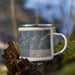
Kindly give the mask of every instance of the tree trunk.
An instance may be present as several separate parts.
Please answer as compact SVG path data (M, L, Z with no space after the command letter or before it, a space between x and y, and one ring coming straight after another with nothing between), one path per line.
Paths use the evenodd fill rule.
M71 41L75 40L75 13L74 16L74 25L73 26L71 35L69 37L70 42Z
M13 41L9 41L8 43L9 47L8 48L4 50L4 54L2 56L4 60L4 62L8 70L8 71L7 75L48 75L48 74L50 71L51 70L53 69L53 71L56 67L57 60L49 61L35 62L31 62L27 59L23 59L21 58L20 60L19 55L19 44L17 42Z
M13 29L14 37L17 41L18 39L18 37L17 32L18 34L17 29L16 21L15 14L15 9L14 4L14 0L10 0L10 8L12 16L12 21Z

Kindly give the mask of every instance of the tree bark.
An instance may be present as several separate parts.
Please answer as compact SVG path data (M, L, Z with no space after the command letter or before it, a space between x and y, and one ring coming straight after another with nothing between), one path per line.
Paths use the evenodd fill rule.
M9 41L8 43L9 47L8 48L4 50L4 54L2 55L4 60L4 62L8 70L8 71L7 75L42 75L40 71L38 71L37 66L38 65L34 64L27 59L21 59L23 58L19 59L19 46L17 42L13 41Z
M19 58L19 44L17 42L13 41L9 41L8 43L9 47L4 50L4 54L2 56L4 60L4 62L8 70L8 71L7 75L49 75L49 73L50 71L55 69L57 67L53 65L56 65L57 60L49 61L35 62L31 62L27 59Z

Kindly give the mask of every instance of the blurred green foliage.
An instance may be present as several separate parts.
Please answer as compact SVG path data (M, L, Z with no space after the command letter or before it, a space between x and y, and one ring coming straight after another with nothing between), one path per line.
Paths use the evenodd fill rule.
M61 54L56 57L60 60L62 61L59 61L63 64L70 62L75 60L75 41L69 41L68 39L68 42L67 49ZM54 48L55 52L56 52L60 51L64 46L64 42L63 41L59 44L55 44L55 50Z
M71 39L69 40L68 41L67 49L61 54L57 56L58 61L59 59L60 64L64 65L62 66L64 67L61 67L59 71L57 70L55 75L75 75L75 41L69 41L73 39L69 38ZM61 50L64 46L64 41L63 41L59 44L55 44L55 52L57 52ZM73 32L71 35L72 37ZM69 63L70 63L70 64L69 65ZM59 67L59 64L58 65Z
M73 63L65 65L62 69L55 73L57 74L54 75L75 75L75 62L73 62Z
M54 75L75 75L75 24L74 26L71 34L68 38L68 44L66 50L61 54L57 56L56 56L61 65L59 72L58 70L56 70L56 74ZM64 46L64 41L63 41L59 44L55 44L55 48L54 46L55 50L54 48L55 52L56 52L60 51L60 49L61 51ZM57 64L58 66L60 65L58 64ZM69 65L69 63L70 63L70 64Z

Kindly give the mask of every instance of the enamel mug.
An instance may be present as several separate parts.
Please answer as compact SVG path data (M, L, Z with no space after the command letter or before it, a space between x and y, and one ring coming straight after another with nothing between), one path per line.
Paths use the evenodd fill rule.
M18 31L19 35L18 34L19 40L19 48L20 58L25 58L23 59L27 58L31 61L43 61L52 60L54 56L60 54L65 51L65 50L67 46L67 40L65 35L60 33L54 33L53 30L53 24L24 24L26 25L21 25L18 27ZM54 53L54 40L53 39L54 35L58 36L62 36L63 37L65 42L64 47L63 49L56 53Z

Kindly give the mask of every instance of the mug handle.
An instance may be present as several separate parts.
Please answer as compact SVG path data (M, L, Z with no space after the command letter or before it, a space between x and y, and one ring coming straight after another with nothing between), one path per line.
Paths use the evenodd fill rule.
M67 39L65 35L60 33L53 33L53 35L62 36L64 38L65 42L64 48L60 51L56 53L54 53L54 56L58 55L65 51L67 46Z

